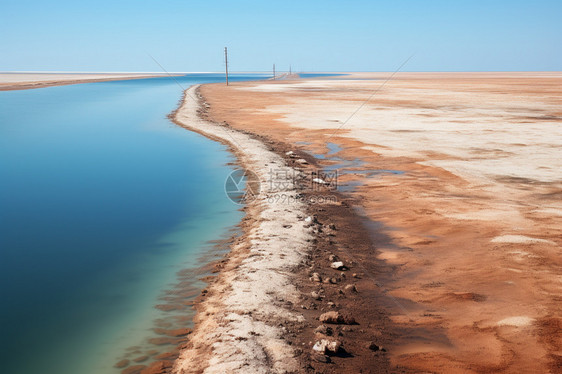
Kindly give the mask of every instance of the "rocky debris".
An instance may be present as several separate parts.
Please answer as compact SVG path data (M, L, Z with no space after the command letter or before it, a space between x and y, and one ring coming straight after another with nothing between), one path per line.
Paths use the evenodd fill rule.
M356 323L355 319L350 315L346 313L341 313L337 311L331 311L322 314L319 319L321 323L338 324L346 324L351 325Z
M319 223L316 217L317 216L309 216L304 219L305 224L306 223L309 224L313 224L313 223L317 224Z
M162 345L175 344L179 341L178 340L171 338L167 338L161 337L159 338L153 338L149 339L149 343L156 345Z
M176 352L165 352L161 354L157 355L159 356L154 357L159 360L169 360L176 359L178 355L178 353Z
M358 278L358 274L357 273L353 273L352 276L354 278Z
M311 293L311 297L316 300L320 300L324 297L321 293L316 291L312 291Z
M319 178L314 178L311 180L315 183L324 185L322 184L326 184L326 183L323 179Z
M302 159L299 159L295 160L295 162L301 164L305 165L309 163L304 159L300 158Z
M173 363L169 361L156 361L158 362L153 362L150 366L144 369L139 373L141 374L165 374L169 372L169 369L173 367Z
M331 327L324 325L320 325L313 331L316 333L322 334L328 336L332 336L333 334L333 330Z
M367 344L367 348L371 350L376 352L377 351L381 351L386 352L386 348L385 350L382 346L377 345L375 342L372 341Z
M133 365L135 366L131 366L121 371L121 374L140 374L143 369L147 368L147 366L143 365Z
M290 157L293 158L295 158L299 156L293 151L289 151L284 154Z
M322 282L322 278L319 274L315 272L315 273L312 274L310 279L312 280L310 281L317 282Z
M316 352L325 354L329 354L334 355L338 353L342 347L342 343L338 340L321 339L315 343L312 349Z
M133 359L133 361L138 363L146 361L149 357L147 355L144 355L137 357Z
M338 256L333 254L329 256L329 261L331 262L335 262L339 260Z
M330 224L328 225L329 229L336 231L337 229L336 225L334 224Z
M344 289L347 292L356 293L358 292L356 286L353 284L349 284L345 286Z
M337 262L332 262L330 266L332 269L339 270L345 270L347 269L344 264L344 263L340 261L335 261Z
M165 335L173 337L179 337L187 335L191 333L193 329L186 328L182 328L173 330L169 330L161 328L154 328L153 331L157 334L161 335Z
M128 359L125 359L121 360L114 365L115 368L123 368L129 365L130 361Z

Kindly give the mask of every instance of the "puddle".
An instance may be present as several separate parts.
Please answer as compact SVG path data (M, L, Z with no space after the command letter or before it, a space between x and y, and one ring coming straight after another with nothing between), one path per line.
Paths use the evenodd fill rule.
M327 147L329 150L330 151L326 154L328 155L332 155L341 151L343 148L338 145L338 144L330 142L327 143Z
M386 169L362 169L367 164L362 159L356 158L352 160L344 159L336 155L344 149L339 145L335 143L330 142L325 145L328 149L327 154L322 154L305 151L317 159L334 162L323 167L324 171L328 173L333 172L337 172L338 175L354 174L364 176L368 178L387 174L390 175L402 175L406 173L400 170ZM352 192L359 186L363 184L359 181L349 181L338 185L338 189L342 192ZM297 144L304 145L310 145L310 142L297 142Z

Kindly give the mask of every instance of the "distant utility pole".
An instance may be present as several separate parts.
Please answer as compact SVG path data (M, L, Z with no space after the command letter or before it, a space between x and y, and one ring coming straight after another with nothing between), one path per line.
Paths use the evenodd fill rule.
M273 79L275 80L276 75L275 68L275 64L273 64Z
M228 72L228 60L227 47L225 47L224 50L225 57L225 61L226 79L226 83L227 87L229 85Z
M292 73L292 69L291 64L289 70L289 75L293 74Z

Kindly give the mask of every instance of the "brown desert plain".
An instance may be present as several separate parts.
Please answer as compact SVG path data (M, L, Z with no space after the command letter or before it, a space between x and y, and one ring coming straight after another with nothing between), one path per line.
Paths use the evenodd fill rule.
M336 233L317 243L317 252L308 255L310 269L295 271L295 288L316 300L296 307L306 320L287 337L300 353L301 371L320 372L551 373L562 372L562 255L562 73L505 73L399 73L387 82L391 73L354 73L328 78L301 79L292 76L282 80L204 85L198 90L204 103L203 117L259 139L292 164L296 162L285 153L294 152L311 166L338 169L338 203L307 207L319 222L329 223ZM354 279L355 291L347 287L344 292L325 286L326 297L315 293L312 270L321 272L337 257L351 268L340 276ZM338 335L347 353L320 359L309 353L319 336ZM334 325L334 332L318 329L320 314L332 310L353 314L358 325Z

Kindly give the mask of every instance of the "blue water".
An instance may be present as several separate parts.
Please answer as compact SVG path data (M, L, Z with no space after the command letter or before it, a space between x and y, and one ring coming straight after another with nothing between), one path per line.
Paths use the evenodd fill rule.
M302 78L313 78L332 77L339 77L347 75L347 74L327 73L299 73L298 75Z
M241 211L224 196L223 185L234 161L225 146L173 125L165 116L177 106L183 90L170 78L149 79L82 84L29 90L0 92L0 319L0 359L4 374L102 374L116 372L111 367L127 346L141 344L153 321L163 315L154 307L163 291L175 281L177 270L197 265L207 241L221 236L241 218ZM196 83L222 81L222 76L200 74L176 78L184 88ZM232 76L232 81L258 78L258 76Z

